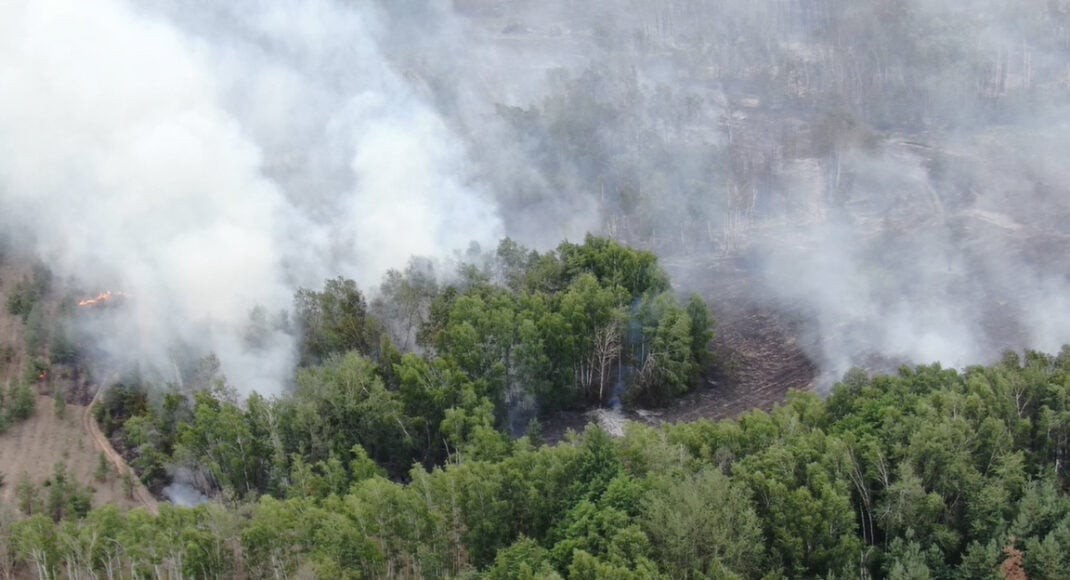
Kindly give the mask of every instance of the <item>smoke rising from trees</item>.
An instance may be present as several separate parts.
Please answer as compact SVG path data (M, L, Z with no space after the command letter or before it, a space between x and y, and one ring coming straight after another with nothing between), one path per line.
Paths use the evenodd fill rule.
M0 212L5 226L32 240L40 256L63 275L71 275L87 286L116 284L131 295L136 320L111 348L117 352L139 352L161 367L171 342L210 343L233 383L274 392L294 362L290 340L279 335L260 353L246 352L239 328L253 304L275 311L288 306L295 286L316 284L337 271L367 283L413 254L435 254L466 246L470 241L493 242L502 234L493 203L468 179L464 152L443 121L388 64L376 47L375 10L327 2L258 4L254 10L196 10L186 5L141 6L120 0L88 2L4 2L0 30L0 99L6 106L0 125ZM191 22L169 12L181 9L198 19Z
M464 128L497 188L507 230L524 237L517 210L526 223L555 223L554 208L579 206L574 198L587 199L601 231L685 262L705 262L674 274L694 288L719 288L708 280L740 270L753 281L746 298L804 319L804 346L824 370L824 385L857 364L886 368L899 362L936 360L957 366L992 360L1004 348L1056 349L1070 338L1064 305L1070 293L1064 256L1070 247L1066 226L1070 199L1065 172L1070 6L1048 2L845 1L704 3L682 0L655 3L622 1L595 2L457 2L478 57L441 65L402 42L386 51L421 72L444 110ZM538 186L515 171L498 171L519 150L549 186L537 196L522 193ZM493 91L497 123L477 122L481 91ZM445 26L426 43L450 44L457 34Z
M752 299L804 317L807 347L830 378L876 357L960 365L989 360L1005 347L1054 349L1070 340L1066 171L1070 35L1070 6L1051 1L958 3L932 0L673 1L334 1L245 3L99 0L77 2L5 0L0 5L0 222L26 239L52 268L91 287L119 285L130 294L136 332L111 333L112 352L136 351L165 367L170 343L209 341L234 385L276 392L294 364L292 341L280 332L251 352L241 337L252 304L274 313L289 305L293 290L342 273L368 286L412 255L445 256L474 240L487 246L506 233L541 249L592 230L671 256L712 264L688 270L685 284L699 289L725 269L744 270L754 281Z

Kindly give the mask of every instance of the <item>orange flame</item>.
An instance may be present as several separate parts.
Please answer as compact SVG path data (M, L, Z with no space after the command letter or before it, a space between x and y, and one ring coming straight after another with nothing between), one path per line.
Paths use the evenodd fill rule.
M48 371L46 370L39 373L38 377L38 381L47 379L48 375Z
M81 300L78 304L79 307L89 307L104 303L116 298L126 298L130 297L127 293L120 291L115 292L108 290L95 297Z

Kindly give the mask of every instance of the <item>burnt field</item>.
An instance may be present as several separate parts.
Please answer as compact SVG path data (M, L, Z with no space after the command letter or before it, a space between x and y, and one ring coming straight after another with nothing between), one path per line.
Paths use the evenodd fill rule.
M797 325L785 314L752 306L741 311L719 318L718 334L713 344L715 359L705 383L654 416L667 421L688 421L705 418L723 419L732 418L753 409L768 410L785 399L788 391L793 389L806 390L812 388L818 369L801 347L796 333Z
M769 409L784 400L789 390L813 388L819 369L810 358L804 336L804 321L797 306L772 301L765 294L753 264L741 258L719 260L666 260L666 266L682 287L698 292L706 299L716 323L716 334L712 345L713 361L702 384L667 408L657 411L652 416L665 421L688 421L703 418L732 418L752 409Z

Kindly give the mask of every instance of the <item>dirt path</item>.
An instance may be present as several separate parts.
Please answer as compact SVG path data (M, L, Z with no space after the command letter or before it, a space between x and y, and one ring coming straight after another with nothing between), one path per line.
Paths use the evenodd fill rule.
M115 468L120 478L128 473L134 484L134 496L138 502L154 515L159 515L159 508L157 500L152 496L123 458L112 446L99 427L93 415L92 410L94 406L100 399L109 382L105 382L99 388L91 403L85 407L82 418L84 428L90 435L96 448L105 455Z

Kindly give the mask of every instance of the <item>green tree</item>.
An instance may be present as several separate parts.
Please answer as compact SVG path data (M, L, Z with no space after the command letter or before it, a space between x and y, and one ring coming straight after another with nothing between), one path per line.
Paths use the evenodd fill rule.
M312 515L307 500L293 500L282 502L269 496L262 496L254 507L251 520L241 530L241 544L246 564L249 570L254 576L264 578L270 577L283 578L292 576L302 561L302 553L308 546L308 538L302 514Z
M245 495L265 488L270 470L270 453L265 441L254 438L245 415L238 406L227 400L221 392L209 392L203 391L196 394L192 422L180 425L175 455L191 466L202 465L209 473L212 481L222 489L241 495ZM154 446L143 451L155 450Z
M21 560L32 566L39 578L51 578L55 577L59 556L56 528L51 520L43 514L37 514L16 523L12 527L12 541L16 553Z
M120 538L126 525L126 514L121 512L115 505L105 504L88 513L83 523L82 536L92 539L92 557L94 569L102 571L104 576L111 578L118 576L122 569L123 547L120 542Z
M42 304L36 301L25 318L25 329L24 338L28 354L40 354L48 342L48 335L45 323L45 316Z
M360 444L375 461L393 473L402 473L410 467L413 455L413 435L402 404L394 392L388 390L379 376L374 363L354 352L342 356L332 357L321 366L299 370L297 386L286 410L288 437L297 443L295 450L311 461L327 460L332 452L339 457L347 457L354 444Z
M403 350L408 350L416 346L419 331L427 324L430 319L432 305L439 291L433 264L428 260L413 257L404 271L390 270L385 274L380 286L378 295L372 303L371 308L389 329L394 342Z
M70 518L84 518L91 508L91 492L71 479L65 463L61 461L54 465L52 476L44 483L47 490L45 505L45 511L56 522Z
M714 336L714 323L706 303L698 294L692 294L686 306L686 310L690 323L692 359L699 370L710 362L711 356L709 348Z
M405 354L395 368L399 383L397 394L413 426L413 437L418 438L423 449L425 463L438 463L446 458L447 450L440 429L447 410L460 404L464 393L475 393L475 387L452 359L440 357L430 361L414 354Z
M14 578L16 569L16 553L12 533L14 524L20 519L11 506L4 503L0 503L0 577L9 578Z
M34 306L40 298L31 282L27 280L22 280L16 284L12 291L8 295L6 305L8 313L15 316L20 316L25 323Z
M763 534L769 544L774 566L780 566L790 575L801 576L820 575L829 570L841 570L853 563L861 549L848 480L839 477L831 467L832 458L825 455L826 440L819 431L807 435L794 437L735 463L734 471L751 490L763 527Z
M761 523L746 490L715 468L708 467L688 478L667 481L658 486L644 502L642 523L653 544L657 557L672 577L754 577L763 563Z
M475 460L497 460L508 454L509 448L508 439L494 428L494 405L484 397L478 397L470 390L462 394L462 399L459 405L447 410L439 428L449 446L448 452L454 461Z
M385 557L374 540L363 533L355 521L346 515L337 511L321 510L320 520L313 533L314 537L312 556L315 571L318 577L365 579L378 577L385 568Z
M50 339L48 350L52 364L73 364L77 362L78 353L76 341L73 335L73 332L68 323L60 321L55 321L48 335Z
M250 437L259 442L258 451L265 455L258 464L261 469L267 470L259 479L263 491L281 496L286 488L289 469L287 444L284 440L283 418L280 411L284 406L276 399L266 399L257 393L251 393L245 401L245 421L249 427Z
M600 403L599 392L605 393L605 383L612 380L612 376L606 376L611 370L599 355L605 353L616 354L618 348L611 348L612 340L598 341L600 335L618 326L624 317L621 311L622 304L627 300L618 288L603 286L593 274L587 273L578 276L560 296L558 311L560 315L560 326L544 330L548 335L550 357L570 371L568 387L573 390L571 399L591 403ZM554 317L543 321L544 329L548 323L558 322ZM603 348L595 348L600 341Z
M43 505L40 498L39 489L32 481L27 473L23 472L20 476L16 484L15 493L18 509L25 515L33 515L43 510Z
M63 388L58 385L53 387L53 406L54 413L57 419L64 419L66 416L66 397Z
M658 294L669 289L668 277L658 264L656 256L650 252L636 250L625 247L610 239L588 235L582 245L563 243L556 250L565 264L566 272L573 276L583 273L593 274L603 286L622 288L631 301L645 294Z
M122 475L121 479L124 496L129 500L133 500L134 498L135 483L133 477L129 471L125 471Z
M550 562L549 552L532 539L522 537L512 545L498 552L494 562L487 570L483 576L488 580L502 580L523 579L528 580L543 579L547 580L560 578Z
M691 327L691 316L677 304L674 295L664 293L644 302L638 315L642 328L642 336L638 341L633 338L632 349L636 370L635 386L628 393L629 398L649 404L663 404L688 390L697 376L699 367L694 356L694 340Z
M300 349L301 359L305 365L317 363L325 360L331 355L355 350L374 359L379 359L382 329L379 322L369 315L367 302L354 281L339 277L326 281L323 292L304 289L299 289L294 298L294 312L302 337Z
M891 563L888 573L889 580L928 580L934 576L925 561L923 550L916 541L904 542L902 538L897 538L893 541L888 557Z
M33 414L36 404L36 399L35 394L32 388L28 383L21 381L17 381L10 387L9 404L7 409L8 417L15 421L23 420L28 418Z

